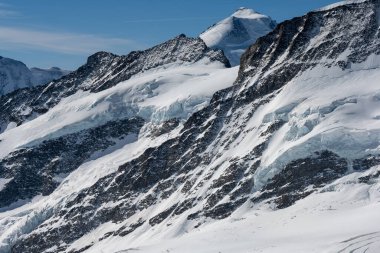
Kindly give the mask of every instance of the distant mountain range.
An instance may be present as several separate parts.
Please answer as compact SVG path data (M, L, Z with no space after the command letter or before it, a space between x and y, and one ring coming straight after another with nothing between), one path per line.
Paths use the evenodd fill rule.
M0 95L6 94L18 89L23 88L35 86L45 84L55 79L59 79L61 77L70 73L70 71L64 70L59 69L61 68L54 67L47 69L33 68L29 69L25 64L19 61L8 58L0 57Z

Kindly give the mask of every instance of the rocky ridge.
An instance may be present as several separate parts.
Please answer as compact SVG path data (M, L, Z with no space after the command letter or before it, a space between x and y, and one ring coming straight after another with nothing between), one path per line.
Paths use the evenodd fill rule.
M155 68L170 64L179 64L192 63L207 59L212 62L215 61L221 62L228 68L229 62L224 56L222 52L209 49L202 40L189 38L184 35L181 35L173 39L147 50L132 52L125 56L119 56L106 52L99 52L89 57L86 64L80 67L79 69L60 79L44 85L30 88L19 89L9 94L0 97L0 132L5 130L10 123L19 126L24 122L45 113L51 108L58 104L64 98L72 95L80 90L94 92L98 92L109 88L121 82L129 79L133 76Z

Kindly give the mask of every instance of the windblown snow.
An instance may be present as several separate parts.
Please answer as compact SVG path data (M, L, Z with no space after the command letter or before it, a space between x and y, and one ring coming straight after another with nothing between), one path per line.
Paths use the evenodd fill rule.
M45 84L53 80L58 79L70 73L72 71L64 70L63 70L57 67L53 67L48 69L45 69L33 67L30 70L32 74L32 84L35 85L40 85Z

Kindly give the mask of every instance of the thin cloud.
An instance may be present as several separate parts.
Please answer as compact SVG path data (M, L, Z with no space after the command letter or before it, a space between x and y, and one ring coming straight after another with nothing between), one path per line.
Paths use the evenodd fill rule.
M0 9L0 18L8 18L17 16L18 13L14 11L2 9Z
M115 48L137 48L137 44L131 40L119 38L107 38L89 34L62 33L32 30L21 28L8 27L0 26L0 48L4 50L26 49L30 49L69 54L80 55L92 53L96 51L107 50L112 50Z
M10 6L2 3L0 3L0 18L3 19L15 18L20 17L20 13L16 11L10 9Z
M163 22L167 22L186 21L190 21L205 20L209 20L218 19L221 17L185 17L181 18L168 18L150 19L145 19L127 20L123 21L126 23L146 23Z

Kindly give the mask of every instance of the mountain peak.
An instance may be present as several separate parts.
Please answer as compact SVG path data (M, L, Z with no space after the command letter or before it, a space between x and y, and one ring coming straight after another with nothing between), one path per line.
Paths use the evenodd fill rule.
M87 59L87 63L90 64L97 64L114 58L118 56L112 53L103 51L100 51L95 53L94 54L89 56Z
M231 16L231 17L242 18L258 18L260 16L266 16L259 13L252 9L244 7L241 7L235 11Z
M230 63L234 66L238 65L240 61L240 57L244 51L260 37L265 35L274 29L276 22L272 20L269 16L264 15L257 12L252 9L241 7L230 16L212 26L200 35L200 37L206 44L209 47L223 50Z
M187 36L186 35L182 33L182 34L179 35L175 38L186 38Z

